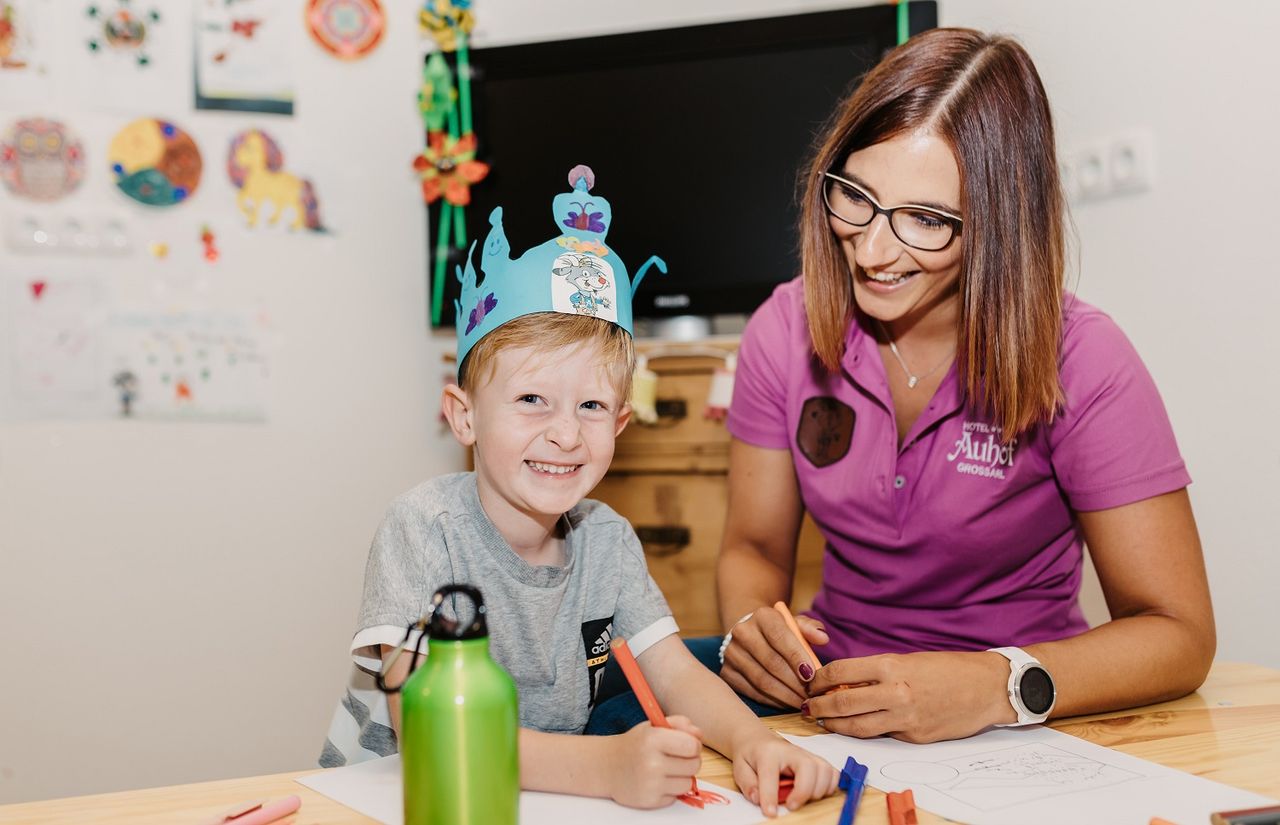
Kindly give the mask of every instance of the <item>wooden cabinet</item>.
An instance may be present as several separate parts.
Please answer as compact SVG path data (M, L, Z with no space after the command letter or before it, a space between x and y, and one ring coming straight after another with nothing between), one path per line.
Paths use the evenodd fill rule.
M660 418L656 424L631 423L618 440L612 468L590 496L607 503L632 522L644 546L651 573L666 596L684 636L716 635L722 632L716 604L715 571L727 505L728 435L722 422L705 418L703 414L714 370L723 364L722 359L695 354L709 346L730 350L736 348L736 340L716 341L682 349L679 345L639 345L638 350L652 352L649 367L659 374L657 395ZM792 606L796 610L808 607L819 585L824 542L807 515L800 536Z

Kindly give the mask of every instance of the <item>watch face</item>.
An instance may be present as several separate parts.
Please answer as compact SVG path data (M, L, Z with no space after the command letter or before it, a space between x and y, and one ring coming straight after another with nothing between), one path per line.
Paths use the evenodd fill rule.
M1053 705L1055 694L1053 683L1047 672L1042 668L1033 666L1025 670L1020 678L1019 691L1020 697L1027 710L1034 715L1045 714Z

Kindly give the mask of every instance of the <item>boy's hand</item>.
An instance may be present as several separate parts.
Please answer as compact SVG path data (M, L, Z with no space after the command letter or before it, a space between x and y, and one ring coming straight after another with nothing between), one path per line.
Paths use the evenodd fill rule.
M788 809L796 810L808 801L827 797L837 791L839 774L829 763L772 733L754 733L750 739L736 748L733 769L734 779L745 797L759 806L765 815L771 817L776 816L779 779L783 775L793 776L794 784L785 804Z
M677 797L691 790L692 779L701 766L702 732L684 716L672 716L667 718L672 728L654 728L647 721L614 738L618 746L614 749L610 795L618 803L635 808L658 808L671 804Z

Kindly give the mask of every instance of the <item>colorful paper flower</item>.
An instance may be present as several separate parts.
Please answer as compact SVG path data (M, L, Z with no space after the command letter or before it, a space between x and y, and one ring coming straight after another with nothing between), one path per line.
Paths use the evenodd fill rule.
M469 34L474 27L474 15L470 10L471 0L428 0L424 4L419 16L420 28L424 34L433 38L442 51L456 51L458 44L458 33Z
M476 138L472 132L455 139L442 133L434 133L429 136L427 149L413 161L413 167L421 177L424 201L430 205L443 195L445 201L456 206L466 206L470 201L470 185L483 180L489 172L489 165L475 160L476 148Z

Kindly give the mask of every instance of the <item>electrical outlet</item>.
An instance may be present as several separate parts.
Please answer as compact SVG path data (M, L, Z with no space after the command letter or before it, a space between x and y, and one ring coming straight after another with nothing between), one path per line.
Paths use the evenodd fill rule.
M1094 142L1061 156L1059 163L1064 191L1069 201L1092 202L1123 195L1142 193L1151 188L1153 177L1153 138L1147 130L1139 130Z
M1081 201L1099 200L1108 196L1110 187L1110 175L1108 169L1108 158L1098 147L1091 147L1079 153L1076 158L1075 167L1077 194Z
M1110 143L1108 162L1111 190L1113 194L1127 194L1147 191L1151 185L1151 172L1153 164L1152 136L1144 131L1114 138Z

